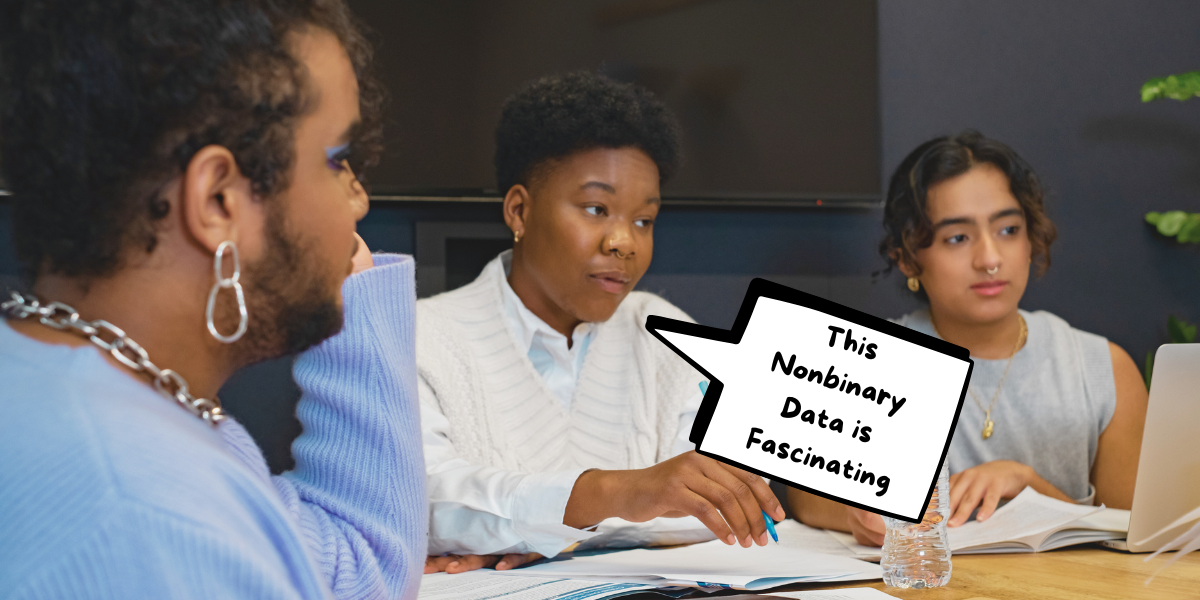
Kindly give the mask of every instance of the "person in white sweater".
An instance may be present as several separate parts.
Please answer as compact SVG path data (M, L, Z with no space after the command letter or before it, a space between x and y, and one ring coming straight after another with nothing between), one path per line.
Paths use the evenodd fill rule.
M762 511L782 520L784 510L762 478L697 454L686 440L700 400L701 374L648 334L644 324L649 314L687 320L685 313L654 294L631 291L651 263L653 224L660 207L660 183L670 176L678 161L677 127L665 106L644 89L584 72L544 78L526 86L506 102L496 134L498 189L505 190L504 217L514 236L514 248L495 258L473 284L417 302L418 385L431 510L428 572L458 572L484 567L513 568L542 556L552 556L593 534L587 530L610 516L640 523L654 518L693 515L727 544L765 544L768 538Z

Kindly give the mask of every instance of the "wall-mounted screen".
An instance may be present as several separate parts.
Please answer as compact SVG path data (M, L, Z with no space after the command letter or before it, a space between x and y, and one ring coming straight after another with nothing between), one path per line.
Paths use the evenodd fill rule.
M502 101L524 83L543 75L579 69L595 70L621 80L639 82L660 96L676 112L682 125L685 165L663 191L664 197L744 201L758 199L816 199L868 201L880 197L880 160L876 2L869 0L349 0L355 11L375 30L378 71L390 91L385 157L370 176L375 194L420 195L474 195L496 193L492 164L494 127Z

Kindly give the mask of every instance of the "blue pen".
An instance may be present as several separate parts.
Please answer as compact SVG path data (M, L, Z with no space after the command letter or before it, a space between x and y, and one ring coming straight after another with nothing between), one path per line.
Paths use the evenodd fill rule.
M776 543L779 541L773 520L764 510L762 512L766 526L772 538ZM699 384L702 394L707 394L708 383L707 381L701 381Z
M772 538L775 542L779 541L773 520L764 510L762 512L766 526Z

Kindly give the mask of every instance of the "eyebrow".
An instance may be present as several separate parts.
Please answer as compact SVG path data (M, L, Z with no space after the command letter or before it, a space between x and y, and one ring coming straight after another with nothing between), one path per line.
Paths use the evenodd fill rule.
M611 185L602 182L596 181L588 181L581 186L581 189L595 188L600 189L607 192L611 194L615 194L616 192L615 188Z
M582 185L580 189L596 188L611 194L616 194L616 189L612 185L598 181L589 181ZM656 205L661 206L661 198L657 197L653 197L646 200L646 204L651 205Z
M937 230L943 227L959 224L971 225L975 224L975 219L968 217L952 217L940 221L933 226L933 230ZM989 217L988 222L991 223L1003 218L1010 216L1023 216L1023 211L1019 208L1011 208L997 212Z

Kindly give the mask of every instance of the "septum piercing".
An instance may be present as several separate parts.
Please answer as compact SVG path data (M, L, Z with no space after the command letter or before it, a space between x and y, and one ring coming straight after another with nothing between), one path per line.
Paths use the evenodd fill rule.
M985 270L989 275L993 275L997 273L999 270L999 266L990 269Z

